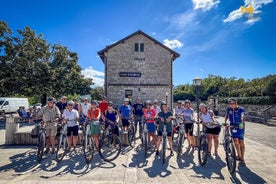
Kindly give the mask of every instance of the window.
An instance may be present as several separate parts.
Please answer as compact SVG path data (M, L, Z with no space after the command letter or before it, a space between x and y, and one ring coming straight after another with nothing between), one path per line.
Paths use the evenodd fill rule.
M144 52L144 43L140 43L140 52Z
M135 43L135 52L138 52L139 50L139 43Z
M144 52L144 43L135 43L135 52Z

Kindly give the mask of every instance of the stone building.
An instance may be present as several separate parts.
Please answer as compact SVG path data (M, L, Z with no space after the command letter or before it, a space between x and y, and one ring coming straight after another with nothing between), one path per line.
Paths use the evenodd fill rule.
M180 56L180 55L145 33L140 30L132 34L98 52L99 55L105 66L105 82L104 86L105 94L109 100L113 101L116 106L122 104L124 98L127 97L133 102L137 97L141 98L143 103L144 101L157 99L166 101L171 106L173 99L173 79L172 77L173 69L172 65L174 60Z

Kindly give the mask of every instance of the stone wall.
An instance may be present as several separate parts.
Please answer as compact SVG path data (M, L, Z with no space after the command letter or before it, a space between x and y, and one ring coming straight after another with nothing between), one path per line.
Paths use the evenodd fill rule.
M156 98L161 100L166 100L166 92L167 94L167 100L169 104L171 103L172 77L172 57L170 52L142 34L138 34L110 48L106 54L106 73L105 71L106 79L106 94L108 98L113 101L116 106L120 105L125 97L125 90L133 90L132 98L135 99L140 96L143 101L148 99L152 100ZM120 77L119 72L136 72L142 75L139 77ZM135 52L134 47L135 43L144 43L144 52Z

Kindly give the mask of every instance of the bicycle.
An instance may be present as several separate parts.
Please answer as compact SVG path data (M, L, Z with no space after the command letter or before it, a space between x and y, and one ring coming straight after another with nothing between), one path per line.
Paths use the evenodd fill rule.
M239 127L240 126L223 125L226 126L225 131L223 144L226 156L226 161L228 170L230 174L234 174L236 170L236 163L237 161L236 152L232 136L230 128L234 129L231 131L236 132Z
M128 130L128 137L129 145L133 148L135 147L136 141L135 134L136 130L134 122L129 119L129 125L130 123Z
M152 119L150 118L146 118L148 119L144 119L142 126L143 131L142 132L141 138L141 142L144 147L144 154L145 158L147 157L148 137L148 131L146 121Z
M82 126L83 135L84 139L83 137L83 148L82 146L83 150L84 158L87 164L91 162L93 160L94 154L94 149L95 151L94 147L95 143L94 145L94 140L91 135L90 126L88 123L86 126L85 124L83 128Z
M182 117L178 116L175 118L178 119L179 125L178 135L176 139L177 139L177 159L179 159L182 153L182 148L186 138L185 135L185 128L184 119Z
M68 148L67 137L67 123L63 124L65 125L61 125L62 127L58 141L57 149L56 154L56 161L59 162L64 158L66 152L67 146Z
M46 141L46 124L45 122L41 122L39 126L38 140L37 149L37 161L39 162L41 161L44 154L44 150Z
M122 145L120 140L118 136L114 134L113 133L113 128L109 125L105 130L102 139L100 140L99 147L99 153L101 158L105 161L110 162L116 159L119 155L120 154ZM116 125L116 123L110 120L105 120L108 121L110 124L115 125Z

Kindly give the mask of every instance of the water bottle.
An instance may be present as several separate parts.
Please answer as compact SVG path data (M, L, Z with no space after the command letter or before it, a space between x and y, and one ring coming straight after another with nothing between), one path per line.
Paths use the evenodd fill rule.
M240 123L239 126L240 129L243 129L244 127L244 123Z
M86 129L86 135L90 135L91 131L90 130L90 126L91 125L87 124Z

